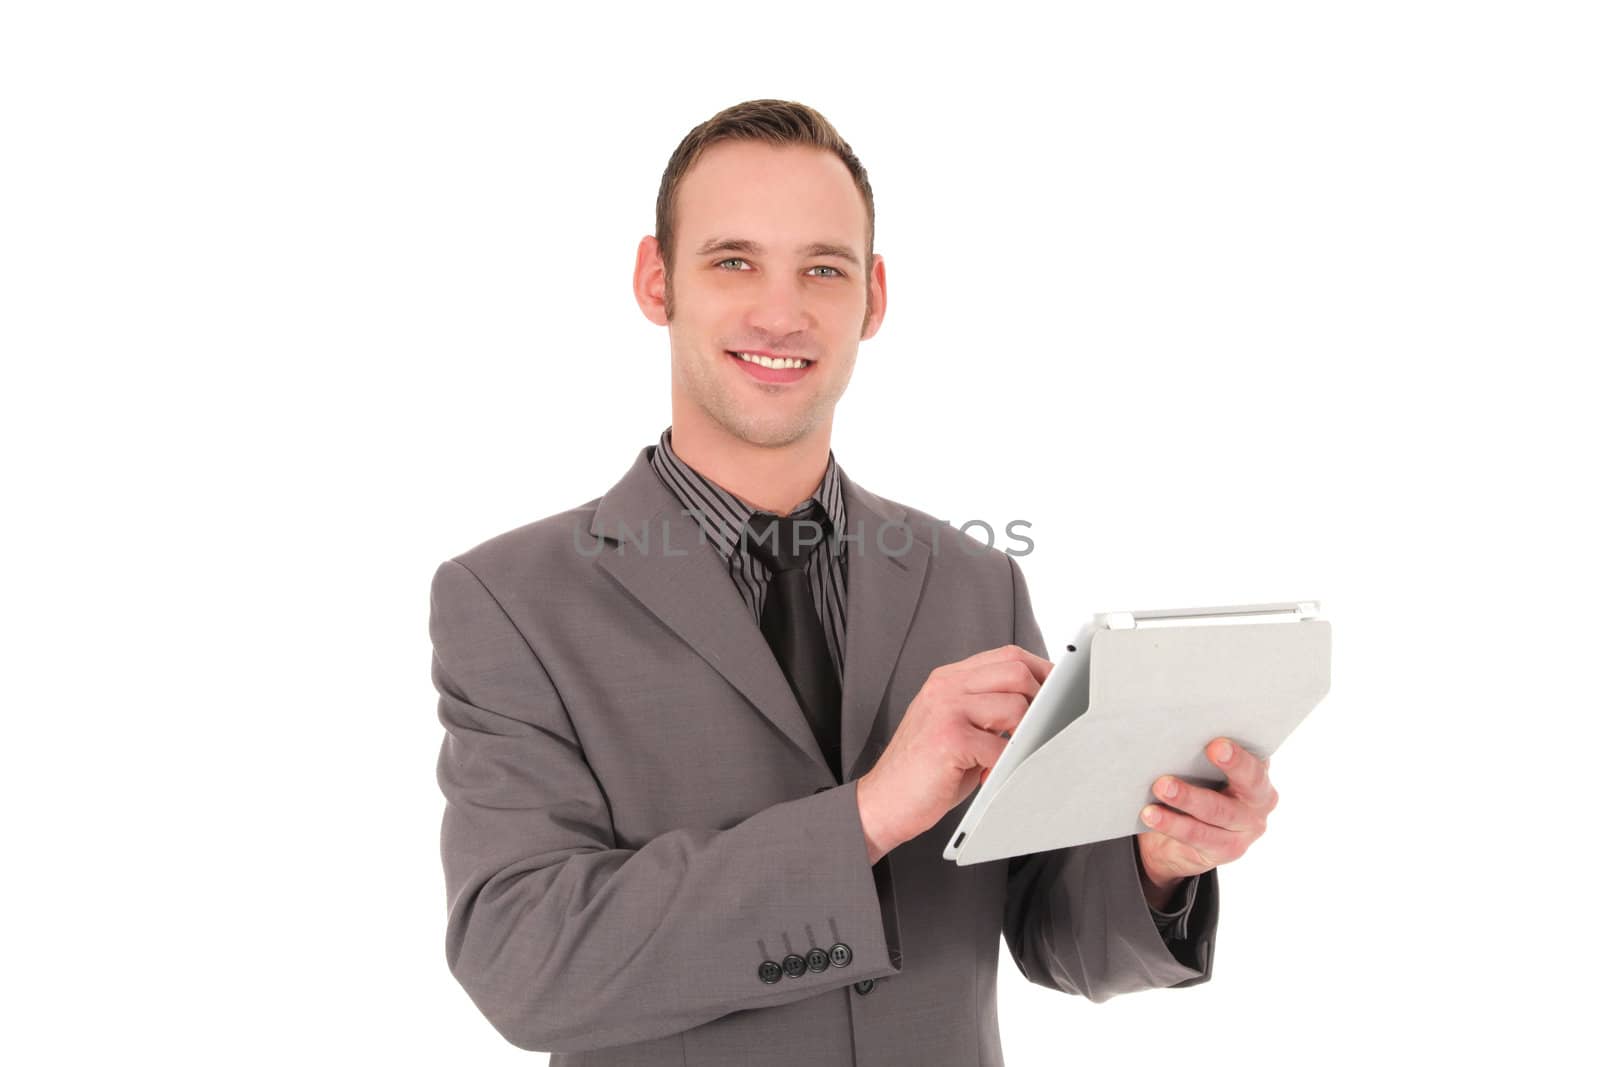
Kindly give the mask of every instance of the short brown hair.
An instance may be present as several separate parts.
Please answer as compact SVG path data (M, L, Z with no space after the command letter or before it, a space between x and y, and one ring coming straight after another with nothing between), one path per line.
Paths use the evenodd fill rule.
M656 206L656 235L666 269L669 289L676 242L675 221L675 196L684 175L709 147L723 141L761 141L775 146L804 145L831 151L845 164L864 200L867 214L866 265L872 262L875 227L874 201L866 170L830 122L817 111L799 102L771 99L757 99L739 103L721 111L692 129L677 146L662 175Z

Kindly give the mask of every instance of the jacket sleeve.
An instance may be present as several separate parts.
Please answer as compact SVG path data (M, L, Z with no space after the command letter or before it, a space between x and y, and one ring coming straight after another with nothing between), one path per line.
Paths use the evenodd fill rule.
M1181 898L1191 902L1184 915L1184 938L1165 939L1142 892L1135 834L1120 838L1012 857L1008 862L1008 880L1003 935L1018 968L1029 982L1102 1002L1118 994L1152 988L1189 986L1209 981L1217 915L1217 874L1215 869L1195 878ZM1041 656L1048 656L1021 568L1008 556L1013 581L1014 643Z
M853 782L767 807L724 829L676 828L632 849L617 847L606 796L587 762L562 701L529 643L479 578L457 559L437 568L431 590L432 673L444 735L436 775L445 800L440 841L447 895L446 958L450 970L485 1017L512 1045L533 1051L570 1052L648 1040L685 1030L735 1011L780 1005L902 970L890 864L870 865Z

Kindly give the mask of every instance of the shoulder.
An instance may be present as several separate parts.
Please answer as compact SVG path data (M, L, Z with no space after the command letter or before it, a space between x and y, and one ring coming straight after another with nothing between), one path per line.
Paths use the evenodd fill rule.
M971 651L1019 642L1019 620L1032 620L1026 584L1016 554L1027 552L1031 542L1006 529L992 530L985 523L943 519L923 509L882 497L874 497L871 506L902 530L885 530L884 537L892 552L908 535L916 540L923 572L917 612L941 631L941 641ZM1032 640L1031 649L1038 645L1028 621L1021 639ZM858 529L854 515L846 518L851 530ZM864 542L858 550L871 553L875 547Z
M537 575L549 578L563 570L571 570L594 559L599 540L590 530L601 498L597 497L580 505L538 519L495 535L452 555L438 565L436 573L455 567L463 568L486 585L497 585Z
M897 535L902 541L908 536L928 547L930 576L973 586L995 588L1010 596L1018 567L1005 546L1011 542L1006 530L996 530L984 523L957 524L906 503L867 492L858 488L858 492L869 498L881 514L899 517L885 527L881 537L890 544ZM852 515L846 521L852 530L861 529ZM896 534L895 525L906 531Z

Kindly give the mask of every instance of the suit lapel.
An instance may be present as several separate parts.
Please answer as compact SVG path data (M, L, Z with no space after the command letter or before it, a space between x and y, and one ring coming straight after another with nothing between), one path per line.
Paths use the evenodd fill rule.
M714 546L702 542L700 528L653 471L645 447L622 478L599 500L589 532L604 539L595 561L648 610L689 645L784 735L832 776L809 723ZM879 703L909 627L927 565L928 545L910 538L902 509L858 487L839 469L849 534L861 536L847 543L846 645L842 680L841 764L848 779L864 748Z
M841 765L849 779L864 749L889 678L902 650L923 585L930 549L925 541L913 539L904 509L860 488L839 468L849 533L862 535L845 546L847 561L846 647L842 680L843 713Z

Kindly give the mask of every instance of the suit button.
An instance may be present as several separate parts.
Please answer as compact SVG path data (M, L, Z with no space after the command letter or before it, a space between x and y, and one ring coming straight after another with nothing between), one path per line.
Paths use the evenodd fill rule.
M762 962L758 969L758 974L762 982L769 984L778 982L782 975L782 970L776 962L768 960Z
M875 979L868 978L854 983L853 988L860 995L866 995L870 993L875 986Z
M797 978L806 973L807 967L805 959L797 954L790 954L784 958L782 965L783 972L790 978Z
M806 962L810 972L820 972L826 970L829 965L829 954L819 947L814 947L806 954Z
M841 942L836 944L829 949L829 956L833 965L838 968L848 966L853 957L852 951L848 945Z

